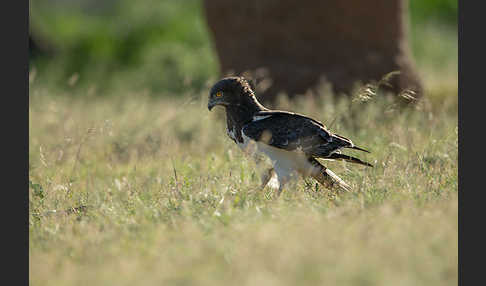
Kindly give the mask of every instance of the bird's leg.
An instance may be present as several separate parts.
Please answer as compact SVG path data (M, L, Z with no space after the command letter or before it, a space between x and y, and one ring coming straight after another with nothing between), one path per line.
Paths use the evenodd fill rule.
M260 189L262 190L264 189L275 174L274 167L270 168L264 172L261 178L262 182Z
M280 197L280 193L281 194L283 190L283 185L285 184L281 183L280 182L279 187L277 191L276 190L277 198Z
M283 189L283 188L284 187L280 186L279 187L276 194L277 194L277 199L279 197Z
M284 186L288 181L289 183L290 178L285 176L278 176L278 173L277 175L278 177L279 187L277 191L277 198L278 198L283 190Z

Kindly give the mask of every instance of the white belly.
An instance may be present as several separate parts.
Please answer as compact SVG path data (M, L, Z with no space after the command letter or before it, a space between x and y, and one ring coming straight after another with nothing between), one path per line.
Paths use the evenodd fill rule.
M267 145L268 144L258 142L257 144L258 150L262 152L268 156L272 162L276 172L280 176L292 176L296 172L301 173L313 166L308 162L308 161L306 156L302 153L288 151Z
M291 151L287 151L282 149L271 146L261 142L256 142L243 134L244 143L238 145L247 152L249 150L253 151L255 150L263 153L270 158L275 171L280 179L288 179L299 174L307 174L313 167L308 161L308 160L304 153Z

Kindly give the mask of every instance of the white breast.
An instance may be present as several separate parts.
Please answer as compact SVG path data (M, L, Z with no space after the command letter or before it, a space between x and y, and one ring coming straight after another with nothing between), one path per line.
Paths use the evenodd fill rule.
M256 142L243 134L243 138L246 144L246 148L252 144L257 146L256 150L263 153L269 157L278 176L281 177L291 177L295 172L304 173L308 172L313 166L308 162L307 158L304 153L296 151L287 151L283 149L277 148L261 142Z
M240 149L246 153L252 153L256 151L256 146L255 141L246 136L243 135L243 142L239 142L236 137L234 129L230 130L227 130L227 134L230 138L234 140Z

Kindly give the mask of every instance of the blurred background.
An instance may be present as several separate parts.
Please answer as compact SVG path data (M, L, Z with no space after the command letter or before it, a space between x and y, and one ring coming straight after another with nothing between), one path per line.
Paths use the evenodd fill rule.
M141 2L123 0L85 1L63 0L37 0L30 2L30 56L29 61L31 87L46 86L50 89L69 90L70 96L115 94L120 91L142 91L155 96L179 96L184 93L201 91L223 74L228 74L228 64L222 63L214 43L215 36L221 38L221 33L214 36L205 15L210 15L213 22L218 21L217 1L206 1L207 7L203 0L163 1L148 0ZM392 1L409 6L403 20L404 30L408 32L405 43L410 49L409 57L412 71L427 90L436 81L457 83L457 0L420 0ZM387 12L375 8L376 19L382 18ZM226 12L220 16L228 20ZM290 93L302 91L290 89ZM220 21L213 26L224 24ZM332 35L327 37L332 41Z

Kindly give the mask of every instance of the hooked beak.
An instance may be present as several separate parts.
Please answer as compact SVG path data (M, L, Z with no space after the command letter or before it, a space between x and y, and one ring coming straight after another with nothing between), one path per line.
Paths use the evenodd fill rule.
M225 104L226 103L218 98L212 98L214 99L210 99L208 103L208 109L210 112L213 108L214 107L218 105L222 105L224 106Z
M215 105L216 105L213 101L209 101L208 104L208 109L210 112Z

